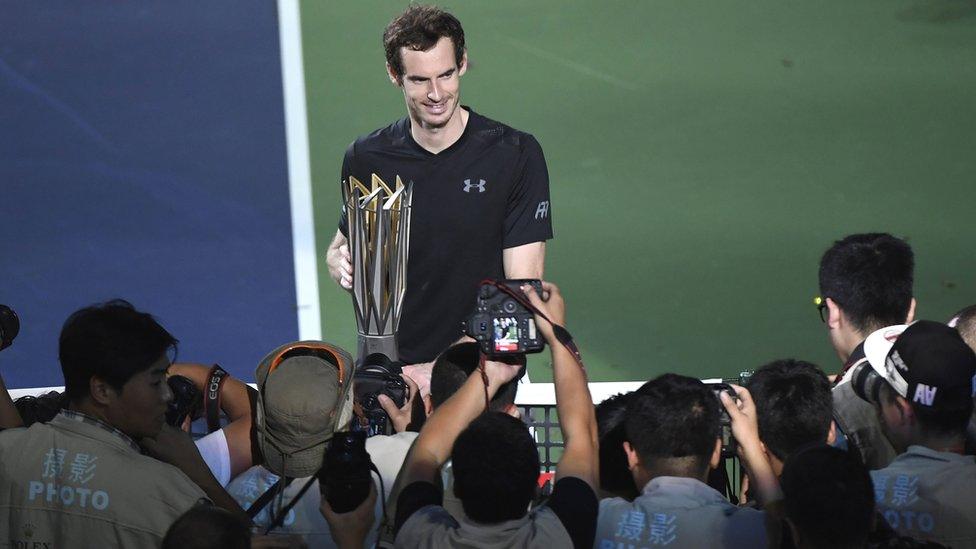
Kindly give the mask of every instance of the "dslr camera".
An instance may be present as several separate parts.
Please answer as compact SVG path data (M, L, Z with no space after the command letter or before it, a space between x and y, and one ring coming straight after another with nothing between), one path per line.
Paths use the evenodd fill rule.
M463 322L464 333L473 338L479 343L482 352L488 356L533 353L541 352L545 346L544 338L537 331L534 318L534 314L507 292L501 289L492 282L483 283L479 289L475 309L470 317ZM541 281L536 279L515 279L498 281L516 295L522 295L521 286L529 283L541 297L542 293Z
M737 456L737 444L732 432L731 417L721 402L720 395L723 392L727 393L732 398L734 402L738 402L739 399L733 387L729 384L725 382L707 384L712 390L719 402L720 420L720 434L722 446L721 451L721 457L725 459Z
M20 326L18 317L14 311L9 307L5 305L0 305L0 350L4 349L10 346L19 332Z
M388 416L380 404L378 398L382 393L390 398L398 408L406 402L409 392L409 387L401 376L401 368L398 362L394 362L381 353L374 353L367 356L356 370L353 377L354 381L353 388L355 402L359 404L364 414L360 424L353 423L357 430L365 431L367 437L379 434L392 434L392 425Z
M323 496L336 513L346 513L358 507L368 496L372 482L371 471L371 460L365 448L366 433L359 431L346 431L335 433L325 453L322 466L316 475L319 481L319 487Z

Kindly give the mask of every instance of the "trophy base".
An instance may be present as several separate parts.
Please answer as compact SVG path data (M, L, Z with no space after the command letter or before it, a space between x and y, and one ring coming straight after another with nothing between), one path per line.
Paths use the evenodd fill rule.
M364 359L371 354L376 353L382 353L392 361L398 360L398 356L396 338L394 334L382 335L367 335L359 332L357 346L357 364L361 364Z

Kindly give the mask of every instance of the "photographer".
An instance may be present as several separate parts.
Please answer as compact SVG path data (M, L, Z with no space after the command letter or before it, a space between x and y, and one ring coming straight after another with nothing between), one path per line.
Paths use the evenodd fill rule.
M170 523L204 497L204 491L178 468L144 455L137 441L150 443L163 432L165 412L172 396L164 376L178 341L149 315L120 300L81 309L69 317L60 333L59 354L69 404L50 423L0 432L0 529L4 543L19 547L29 541L35 545L71 546L84 539L86 546L158 547ZM193 445L189 444L199 467L186 471L208 473ZM213 477L193 479L219 490Z
M264 357L254 373L258 388L257 407L254 423L259 464L252 467L232 480L227 489L248 512L262 533L270 528L273 536L295 535L301 537L310 548L333 547L344 538L345 532L333 532L320 509L324 501L316 473L327 472L323 461L336 433L348 427L353 411L352 358L341 348L319 341L303 341L282 345ZM362 531L371 546L375 537L375 530L367 528ZM379 512L370 507L374 523Z
M478 375L469 376L462 387L428 418L402 470L406 487L399 496L395 530L397 547L491 546L592 548L597 506L594 488L597 482L597 438L595 417L585 375L572 352L555 337L553 324L537 313L534 321L551 349L559 420L565 444L563 455L557 466L555 488L547 504L526 513L535 491L540 468L537 448L524 423L508 415L485 411L493 394L518 375L521 366L486 360ZM461 501L466 516L457 520L441 507L443 493L437 486L440 468L448 459L452 459L456 494ZM544 293L550 294L546 301L528 286L522 288L531 303L558 326L564 323L564 304L556 286L543 282Z
M873 405L883 425L885 434L899 454L888 467L871 472L878 509L897 534L956 547L976 547L976 527L973 520L973 511L976 507L976 459L964 451L966 428L973 410L973 394L976 377L976 355L966 344L957 331L940 323L928 321L918 321L911 324L891 343L893 334L880 331L871 334L865 343L871 368L870 375L857 378L854 388L858 396Z
M709 470L721 466L720 406L724 406L731 419L732 432L737 441L739 454L763 502L767 503L781 499L776 479L763 453L759 439L755 406L747 390L734 386L738 403L723 391L717 400L712 389L699 380L674 374L664 374L646 384L633 394L627 408L625 451L636 485L641 488L641 495L631 502L621 498L601 500L597 537L598 546L665 544L675 547L763 547L766 541L763 511L733 506L717 491L705 484Z

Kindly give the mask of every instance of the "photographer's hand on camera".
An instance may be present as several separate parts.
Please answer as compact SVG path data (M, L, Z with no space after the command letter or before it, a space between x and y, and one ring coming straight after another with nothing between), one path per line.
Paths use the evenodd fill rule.
M337 513L333 511L326 498L322 497L320 507L320 511L330 526L331 535L339 549L356 548L362 548L368 535L374 524L374 509L377 497L377 492L375 485L371 485L370 492L367 498L356 508L346 513Z
M377 399L380 405L389 417L395 432L399 433L405 431L411 422L412 416L412 409L414 401L419 393L419 389L417 384L409 375L401 375L408 387L408 393L403 406L398 408L391 398L384 394L378 395Z
M756 407L749 391L743 387L736 385L732 385L738 398L738 402L725 392L720 393L720 399L731 419L732 431L737 443L739 456L748 473L751 485L757 490L762 504L766 505L783 498L775 474L763 451L761 442L759 437Z
M539 295L532 286L527 284L521 287L532 305L547 316L548 320L540 315L535 313L536 327L543 335L550 346L560 345L553 332L552 323L565 327L565 304L557 286L549 282L542 281L543 295Z

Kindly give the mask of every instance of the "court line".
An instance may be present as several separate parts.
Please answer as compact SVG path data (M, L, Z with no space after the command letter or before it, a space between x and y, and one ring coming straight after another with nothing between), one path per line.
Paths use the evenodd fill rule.
M289 185L299 338L321 340L322 336L311 182L307 115L301 34L300 9L298 0L278 0L279 34L285 119Z
M581 63L560 56L513 37L496 32L495 35L503 41L515 47L545 60L551 61L579 73L602 81L620 88L630 91L639 91L641 87L631 82L603 72Z

